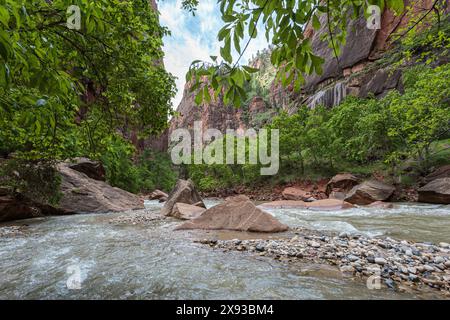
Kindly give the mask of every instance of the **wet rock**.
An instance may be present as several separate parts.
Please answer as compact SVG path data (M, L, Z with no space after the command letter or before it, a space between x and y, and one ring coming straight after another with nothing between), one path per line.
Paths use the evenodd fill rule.
M183 203L176 203L173 207L170 216L171 216L178 219L186 220L190 220L198 217L207 209L200 207Z
M171 192L161 211L161 215L171 216L173 208L176 203L195 204L199 202L201 207L206 208L192 181L193 180L183 180L179 179L176 184L175 188Z
M393 186L376 180L370 180L362 183L352 188L345 199L349 203L361 205L366 205L372 203L376 201L384 201L388 199L393 193L395 189Z
M384 209L390 209L394 207L395 206L391 203L389 203L381 201L375 201L368 205L368 207Z
M151 200L156 200L165 199L166 202L168 198L168 194L160 190L156 189L149 195L148 199Z
M254 232L280 232L288 230L287 226L281 223L270 214L258 208L244 195L229 198L224 202L206 210L198 217L183 224L175 229L177 230L186 229L201 229L249 231Z

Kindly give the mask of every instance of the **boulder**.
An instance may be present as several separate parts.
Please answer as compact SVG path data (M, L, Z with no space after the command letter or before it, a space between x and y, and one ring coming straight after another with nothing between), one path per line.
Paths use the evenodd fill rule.
M345 200L346 201L353 204L366 205L376 201L384 201L390 198L395 190L394 186L385 183L377 180L368 180L354 187L349 191Z
M171 214L172 217L185 220L190 220L196 218L202 214L206 209L198 206L182 203L176 203L173 207Z
M282 209L287 208L285 209L293 208L308 209L322 211L330 211L346 209L355 207L349 203L342 200L332 199L324 199L322 200L318 200L311 202L298 201L290 200L284 200L274 201L266 203L260 204L259 207L269 209Z
M170 216L172 212L173 206L177 203L195 204L200 203L197 205L206 208L199 194L195 188L194 184L191 179L185 180L179 179L176 184L175 188L171 192L168 197L168 199L165 203L160 213L167 216Z
M6 195L0 195L0 222L31 218L43 216L42 212L37 206L32 203L28 201L24 201L24 199L10 194Z
M168 199L168 197L162 197L160 198L159 198L158 202L161 203L166 202Z
M445 204L450 204L450 177L442 178L436 179L430 182L418 190L419 197L418 200L420 202L434 203Z
M428 183L434 180L442 178L449 178L450 176L450 165L446 165L438 168L424 178L424 182L427 183Z
M148 199L151 200L159 200L163 198L168 198L168 194L160 190L156 189L149 195Z
M90 178L101 181L105 181L105 177L106 173L102 163L95 161L82 157L78 157L69 162L69 168L85 174Z
M177 230L192 229L227 230L231 230L257 232L280 232L288 230L288 226L281 223L270 214L258 208L252 203L248 197L241 195L235 197L231 197L222 203L206 210L198 217L192 220L188 221L176 228Z
M61 176L61 190L62 196L56 208L63 213L100 213L125 211L144 208L143 201L137 196L124 190L111 186L105 182L93 179L83 173L76 170L72 169L70 164L64 163L57 164L57 169Z
M349 173L340 173L336 175L327 183L326 188L326 192L329 196L332 192L341 193L345 194L346 193L359 183L358 178L353 175ZM342 195L337 195L340 196Z
M333 191L329 194L329 198L331 199L344 200L346 196L346 193L345 192Z
M282 191L282 195L284 199L289 200L297 200L308 201L312 201L312 197L311 193L303 190L299 188L291 187L287 187Z

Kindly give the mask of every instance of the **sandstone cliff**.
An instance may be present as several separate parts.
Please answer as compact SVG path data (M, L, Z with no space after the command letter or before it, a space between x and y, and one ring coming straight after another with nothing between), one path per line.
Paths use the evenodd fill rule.
M216 101L198 106L194 102L194 93L189 91L189 84L185 86L183 98L177 109L178 115L171 119L169 133L177 128L192 128L194 121L203 121L203 128L217 128L223 132L227 129L245 129L250 127L257 128L265 123L281 109L293 114L301 104L313 108L318 105L330 107L337 105L348 95L366 97L370 94L380 98L390 90L395 89L402 90L401 71L397 70L392 71L387 63L382 63L383 54L393 48L393 43L401 29L405 27L411 18L411 14L402 14L397 16L387 9L382 13L381 24L381 29L377 30L367 29L365 17L351 21L347 28L347 41L338 60L335 58L332 50L325 41L321 40L321 35L327 31L326 24L326 16L321 16L322 28L316 32L311 26L307 26L305 32L306 36L311 38L313 50L325 59L322 75L308 76L300 93L293 93L291 87L283 88L273 81L268 85L268 95L262 96L257 94L251 97L244 107L238 108L231 106L225 106L220 98ZM410 12L420 15L432 7L434 0L421 0L405 3L412 6ZM256 57L250 64L259 68L264 61L264 55ZM263 77L273 77L274 70L270 70L266 68Z

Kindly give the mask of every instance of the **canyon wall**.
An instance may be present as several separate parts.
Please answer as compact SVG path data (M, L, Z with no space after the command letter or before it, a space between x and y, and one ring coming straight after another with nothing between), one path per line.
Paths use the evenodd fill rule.
M268 86L269 93L264 97L256 95L251 98L245 107L237 108L230 106L225 106L222 99L197 106L194 101L195 93L190 92L188 83L184 89L184 95L177 109L177 115L170 120L170 128L161 137L166 142L168 134L177 128L192 128L194 121L203 121L203 128L217 128L223 132L227 129L240 129L244 130L250 127L257 128L263 125L282 109L291 114L296 112L299 106L306 105L312 108L318 105L332 107L338 104L348 95L367 97L370 93L377 97L381 97L394 88L402 91L401 70L391 70L387 64L383 65L380 61L384 54L391 49L399 31L406 26L411 18L405 13L397 16L388 10L384 10L381 21L381 29L377 30L367 29L365 17L350 21L347 27L347 40L338 59L334 57L333 51L325 41L321 40L321 35L327 32L326 15L320 16L322 28L316 31L309 25L305 30L305 35L311 39L312 47L314 52L325 59L322 74L305 77L305 83L300 92L294 93L291 85L285 88L273 81ZM434 1L430 0L411 1L412 8L409 12L416 12L419 16L428 10L433 6ZM258 68L262 61L258 57L250 63ZM161 141L156 138L156 143L161 146Z

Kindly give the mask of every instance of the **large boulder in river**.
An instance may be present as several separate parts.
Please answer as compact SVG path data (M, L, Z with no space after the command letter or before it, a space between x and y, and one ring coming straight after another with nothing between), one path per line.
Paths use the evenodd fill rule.
M257 232L280 232L288 230L288 226L284 225L268 213L256 207L248 197L242 195L228 198L224 202L206 210L198 218L188 221L176 228L177 230L186 229L198 229L221 230L231 230Z
M444 178L436 179L427 184L418 190L419 197L418 200L420 202L434 203L445 204L450 204L450 177Z
M206 208L199 194L196 189L192 180L185 180L179 179L176 184L175 188L171 192L160 213L167 216L171 216L173 208L176 203L182 203L196 205L201 207Z
M190 220L196 218L202 214L206 209L201 207L184 203L176 203L173 207L171 214L171 216L180 219L186 220Z
M66 163L61 163L57 165L57 169L61 176L61 184L60 191L62 196L56 208L64 213L96 213L117 212L144 208L143 201L137 196L124 190L111 186L105 182L93 179L88 176L84 173L78 171L71 168L70 164Z
M349 173L340 173L336 175L327 183L326 190L327 195L331 195L333 193L334 197L336 198L340 198L342 194L344 194L351 190L351 189L359 183L358 178L353 175Z
M106 172L101 162L91 160L87 158L82 157L78 157L69 162L68 166L72 169L85 174L90 178L97 180L105 181Z
M377 180L368 180L352 188L348 193L345 201L353 204L366 205L376 201L384 201L390 198L394 191L395 191L395 187L393 186Z

